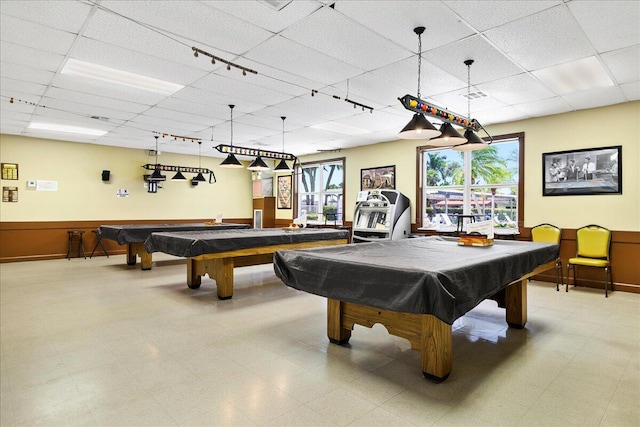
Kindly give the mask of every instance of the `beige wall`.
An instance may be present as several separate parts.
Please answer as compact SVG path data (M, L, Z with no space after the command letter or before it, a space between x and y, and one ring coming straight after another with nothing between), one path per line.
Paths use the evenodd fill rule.
M215 184L201 183L195 188L187 181L166 181L156 194L148 193L144 187L143 174L148 173L140 166L156 161L144 150L139 150L7 135L0 135L0 161L19 164L19 181L2 180L2 186L16 186L19 190L18 203L1 203L0 221L36 221L156 219L194 219L213 218L220 212L227 218L252 218L252 192L250 172L245 169L222 169L217 167L221 159L202 157L201 167L213 170L217 179ZM157 160L162 164L198 167L198 157L166 153L162 153ZM28 181L42 180L57 181L58 191L52 192L38 191L26 188ZM101 170L111 170L111 181L106 183L101 180ZM126 198L116 198L116 191L121 188L128 189L130 195ZM163 173L170 178L173 173ZM194 174L185 174L189 179Z
M213 169L218 180L217 184L201 184L193 189L186 181L168 181L158 193L149 195L143 187L141 164L154 162L145 151L6 135L0 135L0 161L20 164L19 181L2 180L2 186L17 186L19 190L19 203L1 203L0 221L49 221L105 219L168 219L211 218L220 212L231 218L252 218L252 188L250 171L218 168L219 159L202 157L202 167ZM487 129L492 135L525 132L525 227L548 221L564 228L576 228L589 223L597 223L615 230L640 231L640 102L630 103L491 126ZM623 195L542 197L542 153L562 150L599 147L622 145ZM415 220L416 192L416 146L424 145L424 141L400 140L346 150L303 157L302 162L341 157L345 157L346 201L346 220L351 222L357 193L360 188L360 169L396 164L396 188L411 199L412 216ZM197 157L162 153L159 163L189 166L197 166ZM50 180L58 182L58 192L40 192L26 188L26 180ZM110 169L113 177L109 183L103 183L100 178L102 169ZM277 219L291 219L292 210L276 210ZM129 188L129 198L116 198L117 188Z
M640 231L640 101L611 106L508 123L486 127L492 135L496 135L525 132L525 226L529 227L544 222L550 222L564 228L576 228L589 223L596 223L615 230ZM574 149L602 147L622 144L623 195L542 197L542 153ZM411 199L412 217L415 223L416 191L416 147L425 145L425 141L400 140L346 150L336 153L311 155L301 158L301 162L307 162L344 156L346 167L346 220L351 222L357 193L360 188L360 169L379 166L396 165L396 188ZM411 114L407 111L407 121Z

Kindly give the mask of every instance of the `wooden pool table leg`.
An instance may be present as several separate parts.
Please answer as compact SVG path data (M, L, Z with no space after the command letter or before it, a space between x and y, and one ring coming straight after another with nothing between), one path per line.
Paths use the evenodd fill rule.
M217 293L218 298L222 300L231 299L233 295L234 277L234 262L233 258L219 258L212 260L211 267L208 271L209 276L216 281Z
M147 252L143 247L139 253L137 254L140 256L141 260L141 269L144 270L151 270L152 268L152 254Z
M351 336L351 330L343 328L342 305L341 301L328 298L327 315L327 334L330 341L335 344L344 344L348 342Z
M127 265L135 265L137 261L137 252L134 246L136 244L132 243L128 243L130 244L127 244Z
M439 383L447 379L451 371L452 365L452 338L451 325L440 320L434 316L425 314L421 316L421 364L423 376L432 381Z
M527 321L527 278L509 285L506 289L505 301L506 309L506 320L509 326L511 327L520 329L524 327Z
M194 289L198 289L201 284L201 276L198 272L198 266L199 260L192 258L187 258L187 284L189 288Z

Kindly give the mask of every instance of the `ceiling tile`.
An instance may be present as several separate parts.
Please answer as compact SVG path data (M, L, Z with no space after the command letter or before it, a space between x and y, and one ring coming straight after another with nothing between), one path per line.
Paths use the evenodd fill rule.
M116 98L111 98L83 92L56 87L52 87L47 90L46 95L47 97L52 98L63 99L67 101L79 103L88 106L97 106L120 111L123 113L140 113L148 109L150 107L147 105L124 101Z
M601 54L602 60L613 75L617 83L626 83L640 80L640 44L637 45Z
M47 88L47 86L35 83L28 82L14 79L9 79L4 77L0 79L0 85L3 94L20 93L25 93L33 95L40 96L44 93Z
M278 11L270 7L263 1L246 1L240 2L236 0L227 1L219 0L213 1L202 1L209 6L221 10L242 20L249 20L253 24L274 33L278 33L293 24L311 14L320 8L321 4L315 1L307 1L299 0L293 1L282 9Z
M26 82L36 83L44 85L47 85L55 75L53 72L40 70L39 69L20 65L2 61L0 64L0 74L2 77L14 79L19 79Z
M248 75L242 80L238 80L225 76L227 75L210 74L192 85L195 88L200 88L211 92L217 96L223 95L225 97L238 99L238 101L254 102L265 105L270 105L285 101L293 97L288 94L266 89L251 83L253 79L253 75Z
M3 62L34 68L44 71L55 72L60 68L64 59L64 56L57 54L22 46L2 40L0 43L0 50Z
M17 45L29 47L36 49L64 55L72 45L77 35L71 33L55 29L47 26L34 23L2 14L0 17L0 37L3 41L17 44Z
M390 61L396 61L404 58L412 52L403 48L363 26L358 24L331 8L323 8L312 15L281 32L280 35L295 42L323 53L338 60L366 70L371 70L384 66Z
M560 5L510 23L492 29L484 33L490 42L527 70L531 71L557 64L594 55L594 50L583 31L570 14L565 5Z
M448 8L439 1L343 1L335 3L335 9L351 19L373 30L382 36L415 53L418 49L418 37L413 31L415 27L423 26L427 28L422 37L422 47L424 51L445 45L472 35L473 31L466 25Z
M463 62L469 59L474 60L471 70L471 84L483 83L514 75L522 73L522 69L515 64L494 47L481 36L473 36L446 46L432 50L423 55L424 59L446 71L466 84L467 80L467 67Z
M615 86L613 87L601 88L573 93L563 96L563 99L576 109L580 110L585 109L605 106L625 102L626 100L620 88Z
M8 15L16 17L53 28L77 34L82 27L91 10L91 6L87 3L77 1L71 2L67 0L31 0L27 1L2 1L2 6L0 13L4 15Z
M574 1L567 3L569 9L598 52L605 52L633 45L640 43L640 4L637 0L631 1Z
M149 106L153 105L162 100L166 96L142 90L138 90L120 85L110 84L96 80L61 74L57 74L52 81L52 86L58 88L65 89L91 95L131 102Z
M135 20L155 27L190 45L194 42L200 42L209 47L236 54L241 54L271 37L272 33L233 16L219 9L214 9L200 2L192 1L144 1L140 0L135 2L125 1L103 1L101 5Z
M533 14L562 3L562 0L534 1L515 1L493 0L461 0L459 1L446 1L445 5L450 8L466 22L479 31L484 31Z
M479 121L482 125L487 126L491 124L521 120L529 118L530 116L518 109L512 106L507 106L495 109L482 111L476 114L472 114L475 119Z
M264 62L284 71L300 75L310 80L330 84L342 81L362 73L362 70L323 54L279 36L276 36L247 53L246 57L257 62ZM277 66L273 63L277 58Z
M621 85L621 88L625 96L628 101L635 101L640 100L640 80L635 82L627 83Z
M550 98L556 94L550 90L527 73L523 73L518 75L505 78L487 83L477 85L478 90L506 104L512 104L524 103L536 100Z
M559 97L553 97L551 98L538 100L530 102L514 105L513 107L521 111L525 114L531 117L538 117L563 113L571 110L572 108L566 101Z

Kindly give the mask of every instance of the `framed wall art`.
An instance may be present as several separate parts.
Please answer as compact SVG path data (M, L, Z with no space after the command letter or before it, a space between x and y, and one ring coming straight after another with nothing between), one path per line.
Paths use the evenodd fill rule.
M395 189L395 165L391 166L388 166L365 169L361 169L361 190L380 189Z
M282 175L277 177L277 209L291 209L292 178L292 175Z
M622 194L622 146L593 148L544 153L542 157L543 177L543 196L582 195Z

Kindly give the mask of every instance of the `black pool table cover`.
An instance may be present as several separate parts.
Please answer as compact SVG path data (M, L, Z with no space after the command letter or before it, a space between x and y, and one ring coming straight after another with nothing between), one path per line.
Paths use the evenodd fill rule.
M481 302L537 267L556 259L559 247L555 244L512 241L496 241L492 246L484 247L459 246L455 238L431 236L422 238L355 244L322 248L277 251L274 255L274 269L277 276L290 287L332 299L398 312L433 315L450 325Z
M239 229L247 229L251 226L247 224L221 223L213 225L209 225L202 223L184 223L182 224L145 224L123 225L102 225L98 228L98 232L103 239L108 239L117 241L120 245L132 243L144 242L152 232L192 231L197 230L216 230Z

